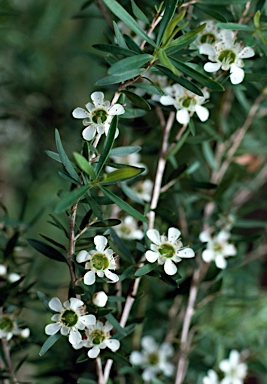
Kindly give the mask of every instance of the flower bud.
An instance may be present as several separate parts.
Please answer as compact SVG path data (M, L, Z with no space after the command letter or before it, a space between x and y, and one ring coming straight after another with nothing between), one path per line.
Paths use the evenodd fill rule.
M8 281L11 283L13 283L19 280L20 280L21 276L19 274L15 273L10 273L7 277Z
M97 292L93 295L93 299L92 300L95 305L99 307L103 307L105 306L108 299L108 297L104 291L99 291L101 292Z
M2 264L0 264L0 276L4 276L6 274L7 270L6 266Z

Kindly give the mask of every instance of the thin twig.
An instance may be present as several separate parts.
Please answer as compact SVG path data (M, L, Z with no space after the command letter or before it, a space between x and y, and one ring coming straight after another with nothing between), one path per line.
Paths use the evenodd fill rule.
M13 367L10 355L10 352L8 342L6 339L1 339L1 343L3 352L5 357L6 362L8 371L11 379L12 383L19 383L18 379L16 377Z
M76 278L74 267L74 264L72 260L72 256L75 252L75 241L76 243L75 236L75 226L78 203L77 201L71 208L72 213L70 217L69 236L69 247L67 257L67 261L70 273L73 288L74 286L75 288Z
M105 381L103 373L101 358L99 357L97 357L96 360L96 367L98 378L98 384L105 384Z

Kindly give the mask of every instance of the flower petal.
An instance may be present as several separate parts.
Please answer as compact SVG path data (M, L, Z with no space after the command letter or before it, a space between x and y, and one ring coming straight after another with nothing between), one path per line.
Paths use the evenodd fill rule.
M189 248L184 248L180 250L177 253L179 257L184 258L191 258L195 256L195 251L194 253L193 249Z
M217 236L217 240L220 242L224 242L228 240L230 236L230 233L226 231L223 230L219 232Z
M202 253L202 259L206 262L208 263L214 260L214 256L215 256L213 251L209 250L210 249L205 249Z
M72 344L77 344L81 342L82 338L80 333L77 329L73 328L70 331L69 338L69 342Z
M146 233L147 236L154 244L159 245L160 243L160 235L158 231L159 230L153 229L149 229Z
M74 109L72 113L72 115L74 118L83 119L88 117L89 115L89 113L83 109L79 107L75 109Z
M105 236L99 235L94 237L94 243L96 246L97 251L102 252L103 252L108 242L107 238Z
M133 351L130 356L129 359L130 359L130 363L134 365L141 365L143 363L144 359L143 354L137 351Z
M87 251L83 250L79 252L76 257L76 261L79 263L85 262L86 261L90 259L90 255Z
M99 347L94 346L93 348L88 351L88 357L91 358L95 358L99 355L100 351Z
M84 284L89 285L91 285L95 283L95 272L91 270L85 274L84 277Z
M120 344L119 340L113 339L107 339L106 342L107 347L113 352L115 352L120 348Z
M250 47L244 47L240 53L239 52L238 57L243 59L244 58L249 58L254 56L255 54L254 50Z
M187 109L183 108L183 109L177 111L176 116L177 121L181 124L188 124L190 119L190 117Z
M230 73L231 71L230 79L232 84L238 84L242 82L244 78L245 74L244 70L236 65L234 64L233 63L230 67Z
M158 346L153 337L149 336L144 336L141 341L141 345L143 349L147 352L153 352L158 350Z
M212 56L212 57L216 55L215 49L210 44L206 43L205 44L201 44L199 48L199 49L200 54L209 55L207 56Z
M124 107L123 106L119 104L116 104L112 106L109 110L109 114L113 116L116 115L120 115L124 113L125 113Z
M91 98L95 106L95 107L99 107L103 105L104 98L104 94L101 92L96 91L91 94Z
M215 263L217 267L217 268L221 269L225 269L227 265L227 263L224 257L222 256L224 255L216 255L215 259Z
M51 299L48 304L51 309L57 312L60 312L64 310L64 306L63 308L61 301L56 297L55 297Z
M96 129L95 124L94 126L93 124L89 126L83 130L82 135L85 140L89 141L93 139L96 133Z
M200 105L196 105L195 108L196 113L200 120L203 122L207 120L209 116L209 110L207 108Z
M229 244L225 245L225 246L223 251L225 256L232 256L236 255L237 251L234 245L232 244Z
M219 63L207 62L204 66L204 70L208 72L215 72L219 70L221 65L221 63Z
M157 260L159 255L157 255L159 254L150 250L148 250L145 254L145 256L148 262L153 263Z
M48 324L45 328L45 333L48 335L53 335L57 333L61 327L61 324L59 323L56 323L52 324Z
M73 298L71 298L69 299L70 303L70 309L74 310L75 311L80 307L84 305L83 301L79 300L81 299Z
M180 237L181 233L179 229L171 227L171 228L168 229L168 241L173 242L174 242Z
M169 275L173 275L177 272L177 268L176 265L171 261L173 260L167 259L165 262L164 267L164 271L167 272L165 273Z
M115 282L119 281L119 277L114 273L113 273L109 270L105 270L104 273L106 277L115 283Z
M168 95L166 96L161 96L159 101L160 101L161 104L166 106L170 105L174 105L175 103L175 99L172 97Z
M201 242L209 242L211 240L211 236L210 235L207 231L204 231L200 233L199 238Z

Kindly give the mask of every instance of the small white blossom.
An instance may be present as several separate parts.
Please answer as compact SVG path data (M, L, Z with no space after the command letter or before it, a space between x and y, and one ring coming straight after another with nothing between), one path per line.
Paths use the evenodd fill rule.
M230 352L229 359L222 360L219 365L220 370L224 372L224 377L221 382L221 384L243 384L245 379L247 375L247 366L245 363L241 363L240 360L240 354L238 351L234 350Z
M197 46L201 54L202 46L202 45L206 44L213 45L220 41L227 39L229 35L231 35L232 31L226 30L220 30L214 22L213 20L206 20L208 21L204 21L200 24L206 24L205 29L203 30L199 33L197 38L194 43Z
M174 365L169 362L174 353L173 347L169 343L165 343L158 345L153 338L149 336L142 337L141 344L143 349L141 352L137 351L133 351L130 356L130 362L134 365L140 366L143 370L142 377L144 381L150 381L155 378L159 374L163 373L164 375L169 377L173 375L174 371Z
M103 92L95 92L91 94L92 103L88 102L86 105L86 110L79 107L74 109L72 113L73 117L80 119L83 119L83 125L87 127L83 130L82 135L84 139L89 141L93 139L96 133L101 134L105 133L107 135L112 119L116 115L122 115L125 111L122 105L118 104L111 106L109 101L105 100ZM115 137L117 137L119 133L118 128L116 131Z
M184 258L191 258L195 256L194 251L190 248L184 248L182 243L179 239L181 232L176 228L171 227L168 231L168 237L159 234L158 230L154 229L150 229L146 232L148 237L152 243L150 247L151 249L146 252L145 256L148 262L152 263L157 261L160 265L164 264L164 271L169 275L173 275L177 272L177 268L174 263L180 262Z
M84 277L84 283L87 285L91 285L95 283L96 273L98 277L103 277L105 276L113 282L118 282L119 278L116 274L110 271L110 269L115 270L116 266L115 258L113 256L113 249L107 248L108 241L106 237L98 235L94 237L94 242L96 249L88 252L84 250L80 251L77 256L76 259L78 263L86 262L85 269L89 269L89 272L86 273Z
M141 240L144 236L144 232L139 229L138 228L137 221L131 216L126 216L122 221L120 224L115 227L115 230L119 237L123 238L124 239L134 239Z
M153 183L151 180L147 179L143 181L139 181L132 186L131 187L132 191L142 200L148 202L152 199L151 198L153 187Z
M106 305L108 298L108 297L104 291L100 291L95 293L94 294L92 300L93 304L94 304L99 307L104 307Z
M253 57L255 54L254 50L250 47L245 47L240 43L236 43L234 40L234 33L231 31L224 40L217 43L212 46L208 44L204 44L201 46L200 53L207 55L210 61L204 65L204 70L208 72L217 72L220 68L225 71L230 70L230 79L233 84L238 84L242 82L245 74L243 68L244 64L242 59Z
M230 236L230 233L224 230L222 230L216 235L212 237L208 232L204 231L199 236L201 242L207 242L207 247L202 253L202 257L204 261L208 263L214 261L217 267L221 269L225 269L227 265L225 258L236 255L237 251L234 245L229 243L228 240Z
M176 117L177 121L181 124L188 124L190 120L190 114L196 113L200 120L203 122L207 120L209 116L209 110L205 107L201 106L206 102L209 97L209 93L202 89L203 96L199 96L190 91L183 87L179 84L173 84L173 85L164 89L166 96L161 96L159 101L163 105L172 105L177 109Z
M29 332L30 332L28 328L22 329L19 328L16 321L15 321L11 315L7 314L4 314L0 315L0 339L4 339L9 340L14 336L20 336L24 338L25 338L25 334L29 336Z
M217 373L213 370L208 370L208 375L203 378L202 384L219 384L219 379Z
M60 329L60 333L65 336L69 335L69 341L71 344L75 344L79 343L82 339L81 335L79 330L83 330L96 322L96 319L94 315L85 315L82 306L83 308L84 302L76 298L71 298L67 301L62 304L60 300L56 296L50 300L48 304L50 308L54 311L59 313L53 315L51 319L56 322L45 327L45 333L48 335L55 335Z
M91 325L86 329L85 333L86 339L76 344L72 344L75 349L79 349L83 347L90 348L88 352L88 358L96 358L99 354L101 349L105 349L107 346L112 352L116 352L120 347L120 342L115 339L111 339L110 332L114 327L107 321L104 326L103 323L99 321L95 322L97 323Z

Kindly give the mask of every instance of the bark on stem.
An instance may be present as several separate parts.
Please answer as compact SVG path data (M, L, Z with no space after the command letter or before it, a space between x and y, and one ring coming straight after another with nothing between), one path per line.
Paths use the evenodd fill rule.
M10 355L10 352L8 343L6 339L2 339L1 341L3 353L4 353L5 358L7 366L7 369L10 375L11 382L11 383L19 383L18 379L16 377L13 367ZM7 380L6 383L10 382L10 381Z

